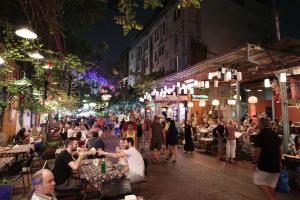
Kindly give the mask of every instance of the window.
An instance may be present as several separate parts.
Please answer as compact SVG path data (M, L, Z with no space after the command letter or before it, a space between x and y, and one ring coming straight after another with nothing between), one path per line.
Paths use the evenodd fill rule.
M159 49L159 56L163 55L164 53L164 44L160 46Z
M143 44L144 53L148 48L148 40L146 40Z
M165 21L162 25L162 34L164 37L166 29L166 24Z

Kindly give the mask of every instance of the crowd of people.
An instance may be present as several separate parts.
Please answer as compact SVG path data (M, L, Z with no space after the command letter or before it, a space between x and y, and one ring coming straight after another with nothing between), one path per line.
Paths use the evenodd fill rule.
M177 126L175 121L162 115L155 115L152 121L148 116L144 119L131 114L126 122L123 118L120 122L118 118L107 119L91 117L87 118L75 118L67 117L61 121L49 132L47 136L43 136L40 129L33 126L30 130L21 129L14 139L15 144L33 143L36 148L39 149L44 137L55 138L62 141L64 148L56 157L54 167L52 171L46 170L39 170L32 178L32 183L35 187L35 192L31 199L38 199L38 195L43 195L44 190L52 194L53 188L56 190L64 190L77 188L81 190L82 186L78 179L74 178L73 173L79 169L81 163L85 158L106 157L110 157L118 159L118 166L131 182L136 182L143 179L145 175L145 160L142 155L144 150L151 150L151 160L153 164L160 163L162 154L166 161L171 160L174 165L177 161L177 149L180 139L180 129L184 132L183 144L184 146L183 151L189 155L194 151L194 140L196 133L192 120L186 120L182 128ZM252 143L254 148L253 161L258 164L254 176L254 183L259 186L269 199L274 199L274 189L278 180L281 167L282 149L281 139L279 135L282 129L278 120L272 123L268 118L264 117L250 120L246 119L242 125L243 134L241 139L247 144ZM214 120L210 119L203 125L217 141L218 145L218 159L230 162L236 162L236 139L237 123L232 120L226 121L222 119L218 119ZM109 152L105 149L104 132L110 132L120 139L119 145L115 152ZM300 136L295 136L295 145L291 146L290 154L300 157ZM43 189L43 180L47 181L48 190ZM254 140L249 137L252 135L256 135ZM226 148L226 153L222 151Z

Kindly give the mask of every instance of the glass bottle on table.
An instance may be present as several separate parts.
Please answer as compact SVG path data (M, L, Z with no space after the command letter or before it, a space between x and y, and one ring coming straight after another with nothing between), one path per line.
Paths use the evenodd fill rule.
M101 164L101 173L105 173L106 171L106 163L105 158L103 158Z

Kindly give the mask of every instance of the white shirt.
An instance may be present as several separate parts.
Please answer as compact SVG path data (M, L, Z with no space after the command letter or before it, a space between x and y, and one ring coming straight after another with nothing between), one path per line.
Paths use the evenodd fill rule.
M74 137L75 130L69 129L68 129L67 133L67 137L70 138L70 137Z
M144 161L142 156L135 147L132 147L128 149L123 151L127 156L128 154L128 160L129 172L133 174L136 174L140 176L144 176L145 167L144 165Z

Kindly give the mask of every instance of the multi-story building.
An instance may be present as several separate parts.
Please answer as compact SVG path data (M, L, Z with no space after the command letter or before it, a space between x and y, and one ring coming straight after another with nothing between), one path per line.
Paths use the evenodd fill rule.
M128 83L133 86L141 77L155 72L163 74L167 74L181 70L196 63L246 43L268 43L275 40L275 30L273 12L268 0L203 0L199 9L192 7L181 9L177 9L177 1L173 0L158 13L144 29L140 35L135 40L129 51L129 70Z

